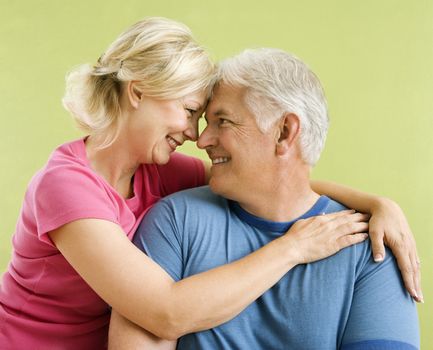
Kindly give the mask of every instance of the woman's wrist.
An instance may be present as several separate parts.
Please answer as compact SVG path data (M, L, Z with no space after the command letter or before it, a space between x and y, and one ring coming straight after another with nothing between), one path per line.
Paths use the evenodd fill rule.
M289 235L291 234L285 234L271 242L272 245L273 243L276 247L278 257L280 257L284 264L289 270L295 266L302 263L303 259L301 252L296 246L294 238Z
M393 210L399 210L400 208L396 202L386 197L380 196L372 196L369 215L370 214L374 215L373 214L390 209Z

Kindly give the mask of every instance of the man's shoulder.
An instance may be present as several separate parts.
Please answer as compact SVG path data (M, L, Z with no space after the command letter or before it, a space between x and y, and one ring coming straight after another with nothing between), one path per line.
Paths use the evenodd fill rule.
M330 259L324 259L334 261L338 264L341 263L341 259L347 259L346 254L352 254L356 262L356 274L358 279L365 275L371 274L386 268L386 269L397 270L395 258L391 251L387 247L386 250L385 260L380 264L375 263L372 257L372 248L370 238L364 241L348 247L339 252ZM323 211L326 213L331 213L349 209L342 204L327 197L328 200Z
M202 213L219 208L226 208L227 204L227 200L224 198L212 192L208 185L184 190L169 195L161 199L154 207L159 207L176 208L176 211L186 209L190 212Z
M333 198L326 197L327 200L326 203L325 207L323 211L325 213L333 213L349 209L342 204L332 199Z
M336 263L338 265L343 262L347 263L347 259L351 256L352 261L356 264L358 272L365 268L369 263L371 259L371 244L369 239L364 241L356 244L343 249L338 253L333 256L323 260L323 262L328 261ZM326 200L322 209L322 212L328 214L337 212L349 209L342 204L326 196Z
M207 186L202 186L184 190L174 193L164 197L164 201L176 202L188 200L186 201L216 201L223 197L221 197L215 194L211 191L210 187L206 185Z

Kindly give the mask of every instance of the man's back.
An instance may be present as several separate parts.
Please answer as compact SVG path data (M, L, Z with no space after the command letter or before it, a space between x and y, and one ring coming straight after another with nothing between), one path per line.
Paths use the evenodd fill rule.
M376 264L372 261L369 241L344 249L334 256L311 264L299 265L292 269L272 288L235 318L220 326L210 330L184 336L178 341L178 349L333 349L341 347L348 349L390 348L411 349L418 347L418 324L415 305L404 290L394 259L389 251L384 263ZM137 245L143 249L176 280L234 261L254 251L287 231L294 222L284 223L270 222L249 214L237 204L212 193L207 186L178 193L159 202L149 213L140 227L134 240ZM345 209L340 204L322 196L302 218Z

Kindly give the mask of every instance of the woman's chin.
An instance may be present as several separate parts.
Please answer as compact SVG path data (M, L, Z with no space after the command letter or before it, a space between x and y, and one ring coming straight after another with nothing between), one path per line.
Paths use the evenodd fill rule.
M159 154L153 157L153 163L159 165L164 165L168 163L170 159L171 153L166 153L168 154Z

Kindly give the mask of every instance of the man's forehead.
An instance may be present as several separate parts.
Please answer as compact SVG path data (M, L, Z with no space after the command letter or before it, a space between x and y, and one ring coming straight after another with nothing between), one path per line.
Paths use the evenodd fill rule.
M217 97L227 95L231 96L236 95L243 95L245 88L237 86L233 86L233 85L222 82L218 82L214 87L212 93L212 97L216 96Z
M214 114L218 115L225 114L230 114L234 113L234 109L242 104L244 99L240 97L243 95L243 89L241 88L233 87L226 84L218 84L214 89L206 109L206 114Z

